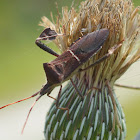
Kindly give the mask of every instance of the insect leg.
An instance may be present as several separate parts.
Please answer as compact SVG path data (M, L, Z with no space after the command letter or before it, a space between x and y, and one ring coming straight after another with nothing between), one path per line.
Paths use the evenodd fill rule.
M67 114L69 117L69 108L67 108L59 107L59 102L61 94L62 89L62 85L61 84L60 88L56 102L56 106L58 108L56 109L67 110Z
M57 57L60 55L58 54L54 51L48 47L44 44L42 43L38 40L35 41L35 42L37 46L44 50L45 51Z
M123 85L119 84L115 84L115 86L123 88L133 89L136 90L140 90L140 87L133 86Z
M69 114L69 108L67 108L59 107L59 102L61 94L62 86L61 84L60 88L57 99L49 95L51 92L51 91L47 93L47 96L55 100L56 101L55 105L56 104L57 109L66 110L68 111L68 116Z
M101 89L96 87L93 87L89 89L84 96L88 95L93 89L101 91Z
M75 84L71 78L70 79L70 80L75 89L80 97L83 99L83 96Z
M79 72L85 71L90 68L91 68L96 65L102 62L106 59L111 55L113 54L115 50L119 48L121 45L122 47L122 43L118 43L120 44L114 46L108 50L108 53L104 55L104 56L100 58L92 64L87 67L83 69L79 69Z
M59 106L59 102L61 94L62 89L62 85L61 84L60 88L56 102L56 106L58 107Z
M49 95L51 92L49 92L48 91L47 96L57 101L57 99Z
M112 131L116 130L115 129L115 121L117 121L118 125L120 128L121 129L122 129L120 123L117 112L117 108L115 102L114 95L113 97L113 92L108 80L106 80L106 86L107 84L109 94L112 100L114 111L114 115L113 124Z

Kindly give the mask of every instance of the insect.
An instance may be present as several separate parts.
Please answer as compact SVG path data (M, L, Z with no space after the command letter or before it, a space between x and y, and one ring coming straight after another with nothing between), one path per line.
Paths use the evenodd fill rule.
M65 52L60 55L58 54L41 42L41 40L53 40L58 36L63 35L61 34L56 33L56 31L49 28L46 28L35 41L36 45L45 51L57 57L57 58L52 61L48 63L44 63L43 65L45 73L46 73L47 81L46 85L39 91L31 96L27 98L18 101L4 106L0 108L1 109L13 104L23 101L36 96L39 95L35 101L30 109L26 120L22 131L22 133L26 124L31 111L35 104L43 95L47 94L47 96L56 100L56 107L59 109L70 111L69 110L68 108L60 108L59 105L59 99L61 95L62 83L68 80L70 80L72 83L75 89L79 95L82 99L84 98L80 91L73 81L72 76L77 73L80 72L84 71L103 61L111 55L117 48L121 46L121 42L119 45L116 45L110 49L109 50L107 54L106 54L101 58L96 61L85 69L81 69L81 66L97 53L102 47L103 44L106 40L109 34L109 30L107 29L102 29L89 33L81 38L79 39L68 48ZM51 96L50 95L52 91L56 86L60 86L60 88L57 99L56 99Z

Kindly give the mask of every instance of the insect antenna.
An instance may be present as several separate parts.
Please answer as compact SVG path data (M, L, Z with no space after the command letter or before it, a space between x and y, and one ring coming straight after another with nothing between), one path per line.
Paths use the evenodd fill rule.
M38 95L40 92L39 90L38 92L29 97L22 99L12 103L5 105L1 107L0 108L1 109L2 109L11 105L21 102L34 97Z
M26 125L31 112L36 103L41 97L42 96L44 95L39 95L39 97L37 97L37 98L33 104L32 105L29 111L26 119L22 129L21 134L23 134L24 130Z

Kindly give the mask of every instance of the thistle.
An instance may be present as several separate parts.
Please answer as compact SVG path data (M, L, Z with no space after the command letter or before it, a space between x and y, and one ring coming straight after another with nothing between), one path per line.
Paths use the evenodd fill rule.
M62 16L59 12L55 23L52 16L52 23L48 18L44 17L42 19L41 26L48 27L58 32L56 33L67 34L64 36L60 36L53 42L57 45L61 52L64 52L75 41L80 37L101 28L108 28L110 32L109 36L102 49L92 58L88 62L84 64L82 68L84 68L93 63L107 53L109 49L123 40L124 40L122 46L118 49L107 59L101 63L87 70L77 74L72 77L73 80L76 84L81 93L84 97L83 101L76 92L71 82L68 82L66 86L63 88L60 99L59 104L60 107L65 107L69 108L69 116L67 116L67 111L61 110L56 108L55 101L52 105L46 117L44 133L46 140L58 140L56 139L65 140L81 140L86 139L88 140L101 139L109 140L114 139L121 140L125 139L126 135L126 131L125 116L118 100L113 89L114 84L116 80L122 76L130 66L140 58L140 16L138 13L139 9L134 7L131 0L86 0L80 3L79 9L75 9L73 5L69 11L67 6L62 8Z

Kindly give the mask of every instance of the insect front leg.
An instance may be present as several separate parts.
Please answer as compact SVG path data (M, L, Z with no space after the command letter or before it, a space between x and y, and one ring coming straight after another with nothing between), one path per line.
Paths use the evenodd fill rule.
M49 92L48 91L47 96L57 101L57 99L49 95L51 92Z
M59 102L61 94L62 89L62 85L61 84L60 89L57 97L56 104L57 109L59 106Z
M57 109L66 110L67 110L67 114L69 118L69 108L67 108L59 107L59 102L61 94L62 89L62 85L61 84L60 88L56 102L56 105Z
M61 96L62 86L61 84L60 88L57 99L49 95L51 92L48 92L47 95L49 97L57 101L56 102L55 105L56 103L56 108L59 109L63 110L67 110L68 117L69 115L69 108L67 108L59 107L59 101Z
M60 55L58 54L54 51L48 47L44 44L42 43L38 40L35 41L35 42L37 46L44 50L45 51L57 57Z

